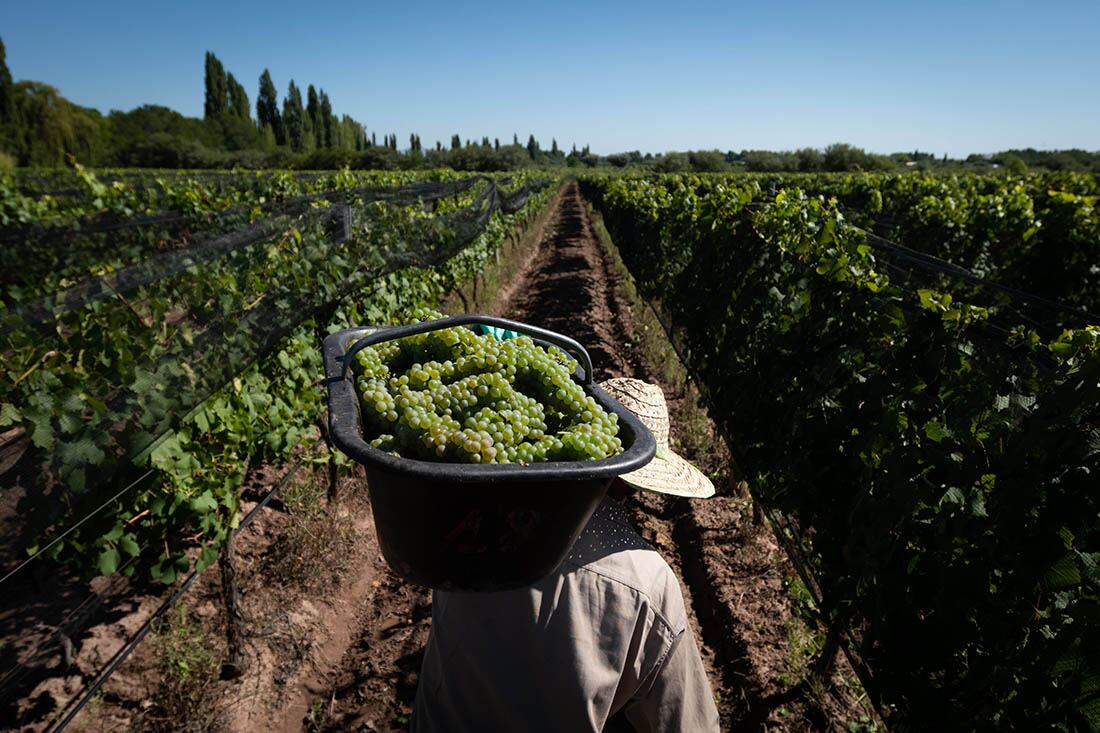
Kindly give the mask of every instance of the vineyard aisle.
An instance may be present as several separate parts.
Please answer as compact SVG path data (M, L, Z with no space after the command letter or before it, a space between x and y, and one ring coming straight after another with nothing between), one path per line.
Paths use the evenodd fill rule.
M620 272L600 241L576 184L570 182L556 199L536 248L515 278L503 286L495 313L568 334L586 346L593 359L597 379L630 375L663 384L673 416L673 442L678 451L716 477L720 496L703 503L645 494L630 502L638 531L666 558L681 580L688 611L718 703L724 730L845 730L864 714L848 684L854 675L838 662L827 683L815 693L805 680L816 637L797 617L784 580L795 575L767 528L752 523L751 505L730 493L730 461L709 423L701 422L692 392L670 386L653 353L647 355L640 309L630 304ZM304 719L301 703L290 707L277 730L405 730L416 690L417 676L430 625L430 593L400 582L379 562L378 575L357 609L358 634L331 677L331 684L314 697Z

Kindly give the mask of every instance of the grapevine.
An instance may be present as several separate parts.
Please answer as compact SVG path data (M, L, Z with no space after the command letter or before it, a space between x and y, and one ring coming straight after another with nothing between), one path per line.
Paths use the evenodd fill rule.
M1100 525L1094 478L1100 471L1100 351L1088 310L1097 304L1096 183L1092 177L783 176L655 176L637 179L594 176L582 181L642 291L670 320L690 369L698 376L759 502L796 519L830 623L854 632L896 730L927 730L949 721L959 729L1089 729L1099 724L1100 664ZM1035 290L1062 303L1040 309L1030 294L1015 295L1003 285ZM866 230L889 218L886 234L910 248L884 245Z
M199 545L198 565L209 563L237 520L244 467L249 461L281 462L311 440L321 411L319 345L325 333L358 322L390 322L402 310L432 304L482 270L511 230L545 202L553 189L540 186L521 209L509 214L485 195L494 189L485 182L440 200L430 213L417 193L352 207L350 240L334 243L323 212L279 219L276 234L105 298L67 308L43 324L25 322L15 315L24 298L39 298L41 283L5 290L12 308L0 344L6 361L0 382L0 429L25 436L27 476L62 500L25 502L24 513L41 539L27 550L49 546L49 554L89 574L111 574L142 546L157 548L151 573L169 583L194 562L192 547ZM156 471L56 543L46 543L151 467ZM359 294L355 305L342 306L352 292Z

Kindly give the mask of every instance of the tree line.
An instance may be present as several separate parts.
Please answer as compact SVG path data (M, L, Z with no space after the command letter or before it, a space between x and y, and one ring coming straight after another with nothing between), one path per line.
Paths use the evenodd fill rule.
M574 147L571 158L554 142L545 151L532 134L524 146L514 133L512 145L484 137L477 141L454 135L449 145L424 146L418 133L410 136L407 148L401 146L395 134L378 135L347 114L338 115L326 90L307 84L304 90L291 79L281 100L269 70L265 69L259 78L254 107L244 86L211 51L205 55L203 118L193 118L161 105L144 105L128 111L112 110L106 115L66 100L55 87L36 81L14 81L7 66L4 47L0 39L0 167L26 166L61 167L71 159L92 166L187 168L329 168L340 167L389 169L448 166L460 170L508 170L537 165L566 165L582 156Z
M244 86L211 51L205 55L203 118L188 117L161 105L143 105L129 111L112 110L107 114L69 102L53 86L37 81L14 81L7 66L4 47L0 39L0 168L19 166L63 166L71 159L94 166L181 168L275 168L326 169L344 167L371 169L402 169L444 167L469 171L511 170L533 166L637 168L667 172L716 172L741 170L767 172L870 171L1003 168L1015 173L1032 169L1100 172L1100 153L1077 150L1052 151L1016 150L989 155L972 155L963 160L918 151L879 155L844 143L792 151L744 150L702 150L654 154L631 151L606 155L594 155L587 146L562 150L554 138L547 149L531 134L524 143L515 132L511 141L453 135L448 143L424 144L418 134L411 134L406 147L392 134L368 133L366 125L346 114L337 114L326 91L309 83L304 90L291 78L282 99L267 68L259 78L254 107Z
M1070 150L1042 151L1031 149L1006 151L990 154L972 154L962 159L920 151L874 154L847 143L834 143L822 149L807 147L792 151L750 150L733 151L701 150L652 154L633 151L602 156L596 165L618 168L637 168L670 173L709 172L862 172L943 171L983 171L1003 169L1016 175L1033 169L1040 171L1071 171L1100 173L1100 153L1074 149Z
M370 145L365 126L348 115L336 116L327 92L308 84L304 102L302 91L291 78L280 109L277 90L269 71L265 69L259 79L255 125L258 136L253 147L268 150L283 146L296 153L321 149L362 150ZM235 119L253 122L247 91L211 52L207 52L205 60L204 120Z

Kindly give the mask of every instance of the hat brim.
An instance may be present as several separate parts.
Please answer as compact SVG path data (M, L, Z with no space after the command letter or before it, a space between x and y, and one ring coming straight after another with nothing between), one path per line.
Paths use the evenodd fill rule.
M623 481L639 489L663 494L693 498L708 498L715 494L713 483L693 465L672 451L662 451L663 456L656 456L644 467L620 476Z

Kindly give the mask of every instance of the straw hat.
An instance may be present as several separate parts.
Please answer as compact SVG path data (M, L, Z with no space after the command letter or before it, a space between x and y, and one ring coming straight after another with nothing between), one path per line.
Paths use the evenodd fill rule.
M714 495L715 489L711 481L693 465L669 449L669 414L664 395L659 386L631 378L615 378L599 383L599 387L637 416L640 420L654 435L657 445L656 455L651 462L642 468L620 476L625 482L640 489L666 494L695 498L706 498Z

